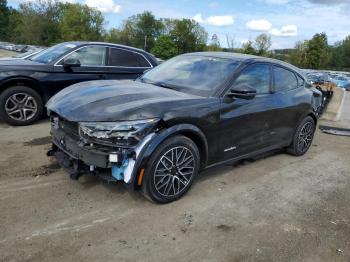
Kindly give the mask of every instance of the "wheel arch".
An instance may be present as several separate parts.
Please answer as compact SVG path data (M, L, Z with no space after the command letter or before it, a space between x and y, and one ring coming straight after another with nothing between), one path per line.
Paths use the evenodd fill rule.
M149 159L155 150L162 142L171 137L178 135L182 135L190 139L195 143L198 148L200 154L200 158L201 164L200 168L204 168L206 166L208 158L208 145L207 140L204 134L197 126L190 124L179 124L166 128L165 128L155 135L154 137L145 148L140 157L140 159L135 165L132 176L133 181L132 182L134 189L138 188L137 182L138 180L139 172L141 168L147 168L147 164Z
M31 78L25 77L16 77L7 79L6 80L1 82L0 87L0 94L6 90L7 89L14 86L25 86L32 89L38 93L43 100L43 104L44 103L47 101L47 96L40 84L37 80Z
M317 125L317 121L318 121L316 114L312 112L311 112L306 116L308 116L312 117L315 123L315 125Z

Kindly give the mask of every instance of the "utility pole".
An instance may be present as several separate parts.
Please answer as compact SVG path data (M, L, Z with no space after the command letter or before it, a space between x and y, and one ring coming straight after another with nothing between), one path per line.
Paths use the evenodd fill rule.
M144 49L146 52L147 44L147 35L145 35L144 40Z

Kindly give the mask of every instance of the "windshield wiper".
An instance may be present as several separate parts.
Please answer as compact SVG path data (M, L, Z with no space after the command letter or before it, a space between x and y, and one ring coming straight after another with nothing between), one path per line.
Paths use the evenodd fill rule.
M143 83L150 84L155 84L153 82L149 81L142 77L141 77L136 80L138 80Z
M177 90L176 87L163 82L159 82L161 83L153 83L156 85L164 88L173 90Z
M158 86L164 88L170 89L172 90L176 90L177 92L177 86L166 84L168 83L161 82L157 82L146 80L145 78L141 77L137 79L139 79L142 83L145 83Z

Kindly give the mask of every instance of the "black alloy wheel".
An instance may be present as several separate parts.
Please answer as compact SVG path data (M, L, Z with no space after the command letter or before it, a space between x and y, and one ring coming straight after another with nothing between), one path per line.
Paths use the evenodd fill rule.
M298 156L304 155L308 150L310 147L312 143L315 131L316 128L314 119L310 116L307 116L298 126L295 132L291 146L287 149L287 152L293 155Z
M40 96L37 92L32 89L25 86L14 86L3 91L0 96L0 115L3 120L8 123L12 125L22 126L32 124L42 116L44 107L42 100Z
M194 178L197 174L199 169L200 157L198 149L194 142L190 139L184 136L175 136L164 141L154 152L150 160L150 167L146 169L146 174L142 185L143 191L146 195L154 201L162 203L170 202L178 199L186 193L193 183Z

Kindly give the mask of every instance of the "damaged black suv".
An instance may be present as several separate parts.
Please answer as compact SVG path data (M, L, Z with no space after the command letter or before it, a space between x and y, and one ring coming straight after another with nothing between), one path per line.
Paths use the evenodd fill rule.
M264 58L231 53L206 52L186 54L173 58L146 73L135 81L95 81L76 84L60 92L49 101L47 105L52 124L51 132L53 145L48 154L56 156L59 163L76 179L86 172L109 181L122 181L132 189L139 189L152 200L163 203L176 200L187 192L200 170L213 166L255 156L276 149L284 148L290 153L297 156L303 155L309 148L313 139L317 118L317 92L313 92L302 73L295 67L280 61Z

